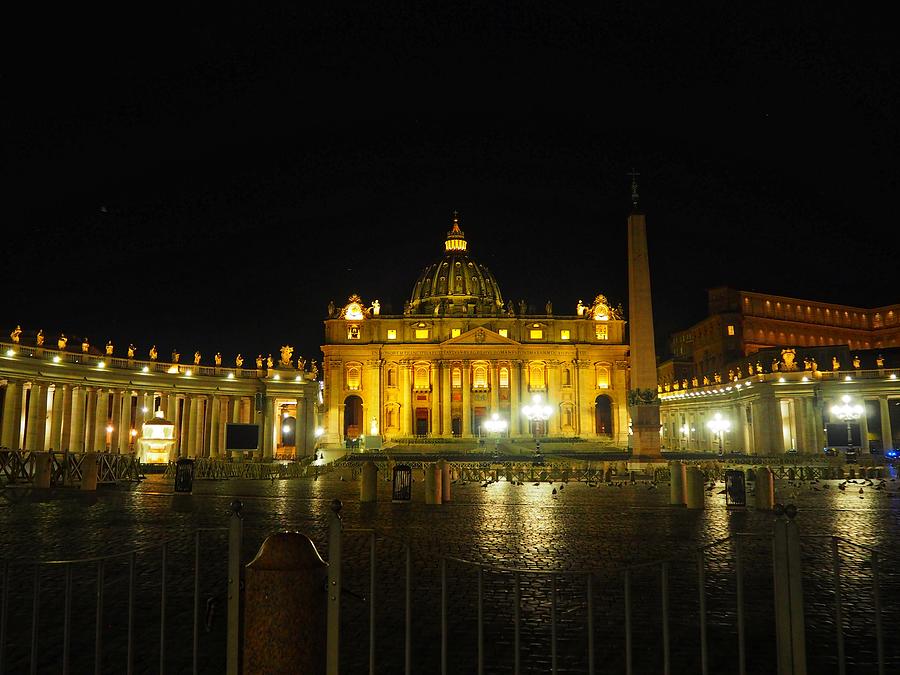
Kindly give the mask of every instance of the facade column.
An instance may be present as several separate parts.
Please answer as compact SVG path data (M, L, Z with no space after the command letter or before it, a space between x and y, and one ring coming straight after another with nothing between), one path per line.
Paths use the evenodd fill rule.
M451 382L451 366L450 362L445 360L441 362L441 387L440 391L441 409L441 418L442 422L441 429L441 435L448 438L452 436L452 426L451 415L452 405Z
M64 406L64 390L69 388L65 385L57 384L54 388L51 419L49 445L49 449L56 451L62 450L61 444Z
M880 410L881 424L882 446L883 450L893 449L894 447L888 400L887 396L882 396L878 398Z
M68 444L68 449L72 452L84 452L85 448L85 409L87 404L86 399L88 392L85 387L74 387L72 393L72 410L70 432Z
M520 408L520 402L521 362L517 360L510 361L510 412L509 427L510 437L516 437L520 435L521 431L520 425L522 414Z
M859 419L860 441L863 453L869 453L868 432L868 421L867 416L868 410L865 399L862 399L863 413Z
M171 405L170 402L170 398L168 394L164 392L160 392L160 405L159 410L163 412L163 417L168 421L174 422L174 420L170 410ZM155 411L151 410L150 413L152 416Z
M195 458L194 434L193 432L196 422L196 402L193 396L185 394L183 401L181 428L181 439L179 457Z
M410 430L412 413L411 406L411 384L410 372L411 366L408 361L401 361L399 366L400 372L401 399L400 422L400 433L402 437L408 437L412 434Z
M580 423L580 437L597 437L597 432L593 417L595 386L590 377L592 371L590 363L584 359L579 359L576 363L576 373L579 389L579 399L578 412ZM627 417L624 426L627 437Z
M492 361L490 364L490 409L488 412L488 420L492 414L499 414L500 410L499 393L500 393L499 380L499 374L500 366L498 362Z
M470 361L463 361L462 366L462 434L463 438L471 438L472 434L471 388Z
M725 449L728 451L746 451L746 446L744 443L746 435L745 431L746 421L744 414L743 406L740 402L736 402L732 408L731 413L734 419L734 429L731 440L731 447ZM673 425L675 429L675 433L680 433L677 429L677 419Z
M71 436L73 403L74 391L75 387L71 385L65 385L63 390L62 413L62 422L60 440L60 450L68 450Z
M552 411L550 418L547 423L546 435L551 436L561 431L561 424L559 404L560 400L560 374L558 361L548 361L545 366L546 372L547 399L546 403L551 407Z
M193 443L194 457L205 457L206 453L204 447L204 433L206 425L206 407L207 397L195 397L193 408L192 429L193 427Z
M308 438L306 421L307 417L307 398L298 396L295 400L295 405L296 409L295 416L295 432L294 436L295 444L295 459L299 459L306 456L309 448L307 438ZM380 414L380 410L377 414L379 421L379 434L383 436L383 431L381 427Z
M275 425L277 422L275 414L275 398L272 396L265 396L265 410L262 424L263 426L263 457L267 459L272 458L274 453Z
M84 439L84 452L98 452L99 450L94 447L94 442L98 402L98 389L91 387L86 389L86 410L85 414L83 435Z
M26 430L25 450L42 452L44 449L44 431L46 423L46 412L41 418L41 402L43 398L45 409L47 392L46 385L36 382L32 382L28 403Z
M175 458L186 456L184 453L184 439L182 431L182 423L187 421L186 414L179 414L179 398L174 392L167 397L167 419L173 422L175 443L173 449L173 453ZM184 413L188 410L184 408Z
M121 390L116 389L113 393L113 398L112 411L109 418L113 430L110 436L110 453L118 453L120 449L119 446L120 442L119 440L123 431L120 427L123 394Z
M119 454L129 454L131 450L131 446L132 438L131 434L132 424L132 393L129 387L122 392L118 424L119 430L118 438L119 442L118 450ZM138 405L140 405L140 397L138 397Z
M441 435L440 396L440 376L439 363L436 361L432 361L430 367L431 404L430 425L430 436L436 437Z
M208 454L210 458L218 458L220 450L220 425L221 399L216 396L212 396L209 400L210 411L207 417L209 421L209 430L208 434L209 442L209 450Z
M22 383L14 380L7 380L2 417L2 431L0 431L0 446L14 450L18 448L18 427L17 422L19 417L17 413L21 408L22 391L23 391Z
M109 401L109 393L107 389L99 387L96 391L95 418L95 425L93 430L92 451L97 452L106 452L106 428L108 423Z
M142 428L145 418L152 419L154 415L153 406L155 401L148 402L147 392L140 390L136 390L135 394L133 419L130 422L131 426L136 429L139 436L142 432ZM145 414L144 408L148 409Z

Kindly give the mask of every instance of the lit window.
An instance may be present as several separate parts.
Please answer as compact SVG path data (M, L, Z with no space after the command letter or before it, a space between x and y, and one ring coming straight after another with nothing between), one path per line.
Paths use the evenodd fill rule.
M473 389L487 389L488 385L487 378L487 367L484 365L475 365L473 368Z
M608 340L608 325L603 324L599 324L595 326L595 331L596 339L601 340Z
M360 390L361 370L359 366L348 366L347 371L347 390Z
M453 368L451 373L452 385L453 388L461 388L461 371L459 367Z
M502 337L508 338L508 329L503 328L498 330L498 334Z
M390 340L396 340L397 338L397 333L396 329L388 329L387 332L387 339Z
M560 339L564 341L570 340L570 330L566 329L564 329L560 331Z
M358 325L352 324L348 326L348 339L356 340L360 339L360 330Z
M505 367L501 367L499 373L499 386L502 388L509 388L509 369Z
M534 364L529 367L529 385L532 390L545 388L544 368L543 364Z
M459 328L452 328L451 331L451 338L453 338L458 337L461 333L461 329Z
M414 372L414 388L418 390L424 390L429 388L429 370L428 366L416 366Z
M416 339L428 339L429 335L429 330L426 328L422 329L418 328L414 330Z
M529 329L529 335L530 339L535 340L542 339L543 335L542 329L537 329L531 328L533 329Z
M387 386L391 387L396 386L396 372L394 368L389 368L387 371L387 377L386 375L387 382Z
M735 329L734 325L727 325L727 333L730 337L735 335Z
M609 368L605 366L597 366L597 387L603 389L609 388Z

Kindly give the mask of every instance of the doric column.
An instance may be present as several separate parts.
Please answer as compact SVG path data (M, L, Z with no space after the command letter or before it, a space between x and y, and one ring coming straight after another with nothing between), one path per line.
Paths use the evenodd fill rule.
M184 413L179 414L180 405L178 396L173 393L168 396L167 404L168 410L166 418L173 422L175 443L173 450L175 457L185 457L185 446L182 428L183 421L190 421L186 419L187 408L184 408Z
M490 409L488 413L488 419L493 414L499 414L500 410L499 395L499 363L494 361L490 363Z
M100 451L94 445L95 432L98 402L98 390L92 386L85 389L86 401L86 408L84 422L84 435L83 433L84 445L83 450L86 452L95 452Z
M206 397L195 397L194 408L193 430L194 439L193 443L194 457L203 457L207 456L207 451L205 447L205 433L208 416L207 408L208 400Z
M54 387L51 419L49 445L49 449L56 451L62 450L61 444L64 406L63 402L64 398L64 389L68 389L66 385L58 384Z
M171 407L170 398L168 394L164 392L160 392L160 405L159 410L163 411L163 417L168 421L174 422L173 416L170 409ZM148 414L153 415L154 411L151 409Z
M66 385L63 390L62 413L62 420L60 442L60 450L66 450L70 449L70 442L72 430L72 419L74 392L75 387L71 385Z
M108 424L109 402L109 393L107 389L99 387L96 391L95 416L95 423L93 432L91 452L106 452L106 428Z
M122 390L116 389L113 393L113 397L112 410L109 419L113 430L110 436L110 453L118 453L120 449L119 447L120 443L119 439L123 431L120 426L123 395Z
M867 418L868 410L865 399L862 399L863 413L859 419L860 437L860 441L863 453L869 453L868 432L868 420Z
M196 422L196 402L194 397L190 395L185 395L183 405L181 428L181 442L180 446L181 450L178 456L190 458L195 457L195 442L194 429Z
M21 382L16 381L9 379L7 382L3 408L2 425L2 431L0 431L0 446L12 449L17 449L19 445L18 432L18 425L19 415L16 413L21 410L21 403L23 386Z
M411 366L408 361L401 361L399 367L400 371L401 400L400 420L401 424L400 430L401 436L407 437L411 435L410 431L412 410L411 409L411 384L410 372Z
M520 403L521 361L515 360L510 363L510 417L509 424L510 436L514 437L520 435L521 431L521 419L522 415L520 407Z
M265 396L265 408L263 420L263 458L272 458L274 453L275 431L275 426L278 422L275 412L275 398L272 396Z
M131 426L136 429L139 436L142 432L142 427L145 419L153 419L153 409L154 401L148 402L148 397L147 392L141 390L137 390L134 402L134 411L133 418L130 422ZM146 413L143 411L146 407Z
M85 414L87 390L83 387L74 387L72 393L72 409L70 431L68 444L68 449L72 452L84 452L85 448Z
M431 427L430 432L432 436L440 436L441 432L440 423L441 423L440 410L440 378L439 363L436 361L432 361L430 366L431 406L431 417L430 421Z
M888 400L887 396L882 396L878 398L880 410L881 424L882 446L883 450L893 449L894 447Z
M122 395L121 405L118 425L119 427L119 434L118 438L119 442L118 452L121 454L130 454L132 438L131 434L132 424L132 393L130 389L125 389ZM139 395L138 400L138 413L140 410L141 398Z
M43 435L42 431L44 426L45 420L40 418L40 402L42 396L46 401L46 390L43 384L36 382L32 382L27 404L27 413L26 432L24 450L41 452L43 449Z
M462 366L462 436L469 439L472 435L471 393L470 361L463 361Z
M547 376L547 390L546 403L551 407L552 411L550 419L547 424L547 429L546 434L549 436L561 431L561 424L559 404L560 400L560 390L559 361L548 361L546 365Z
M593 370L590 362L584 359L578 359L576 363L576 376L579 388L579 397L578 412L580 424L580 437L598 436L595 422L593 418L594 400L596 393L596 380L592 378ZM627 433L627 417L624 425Z
M443 361L441 364L441 386L440 390L441 412L441 434L445 437L452 437L451 405L452 398L451 387L451 365L449 361Z
M209 431L208 435L209 443L208 453L209 457L214 458L218 457L220 445L219 446L220 438L219 439L221 399L216 396L212 396L209 401L210 408L207 417L209 421Z
M239 422L244 423L251 423L255 417L255 411L253 410L254 404L254 397L242 397L240 410L241 410Z
M297 397L295 400L296 413L295 411L295 432L294 436L295 444L295 458L298 459L305 457L309 449L306 419L307 417L306 411L307 401L306 397ZM379 433L381 433L381 427L379 421Z

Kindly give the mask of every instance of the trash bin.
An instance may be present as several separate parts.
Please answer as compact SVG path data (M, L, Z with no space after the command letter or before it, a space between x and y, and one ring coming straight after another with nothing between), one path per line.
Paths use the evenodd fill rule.
M411 489L412 475L411 467L407 465L396 465L393 471L392 502L406 502L411 501Z
M746 507L746 492L745 475L743 470L736 470L730 469L725 471L725 484L726 508L739 508Z
M176 461L175 483L174 490L177 493L191 493L194 473L194 459L181 458Z

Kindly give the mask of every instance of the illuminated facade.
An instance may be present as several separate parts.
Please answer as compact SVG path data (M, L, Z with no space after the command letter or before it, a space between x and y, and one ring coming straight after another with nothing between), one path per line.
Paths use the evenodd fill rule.
M600 294L589 306L579 302L574 314L554 314L548 302L542 314L529 313L527 306L505 303L492 272L469 256L468 244L455 216L440 259L422 270L402 315L382 315L378 300L367 306L359 296L352 296L343 308L333 308L325 324L324 365L326 421L324 442L335 446L363 436L386 444L436 439L469 441L496 432L491 420L507 421L503 435L511 439L532 437L577 438L622 447L628 444L628 352L623 315ZM527 419L522 409L532 403L551 407L547 420Z
M201 365L199 353L191 364L157 361L155 346L150 361L137 359L131 346L128 359L115 357L110 343L102 355L86 344L70 348L62 335L53 349L45 347L42 332L25 334L17 326L7 342L0 342L0 448L46 451L137 453L147 462L163 462L179 457L225 457L225 426L227 422L260 424L260 455L267 458L300 458L314 453L316 408L321 389L312 372L292 368L290 348L282 348L282 361L252 369L222 366L220 354L215 366Z

